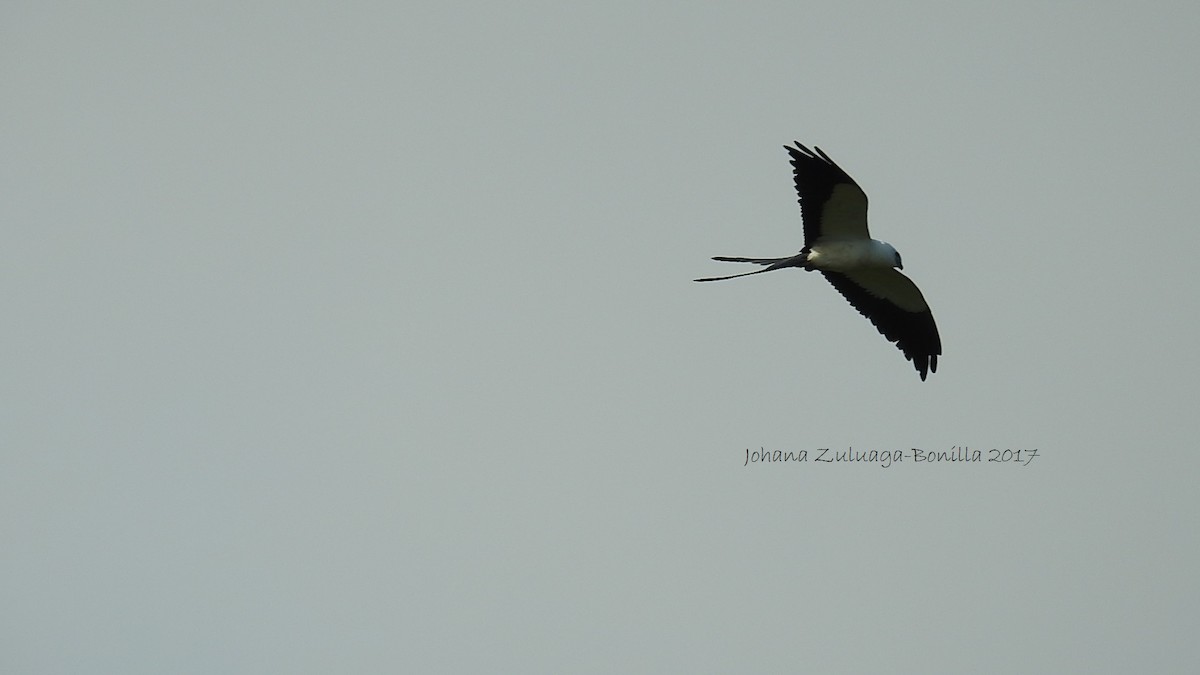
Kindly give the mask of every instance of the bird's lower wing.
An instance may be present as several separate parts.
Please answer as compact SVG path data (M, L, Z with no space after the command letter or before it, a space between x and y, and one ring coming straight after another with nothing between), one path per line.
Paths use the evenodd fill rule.
M930 309L919 289L911 280L895 269L880 270L862 270L849 273L822 271L823 276L865 317L912 362L924 381L929 371L936 372L937 358L942 352L940 337Z

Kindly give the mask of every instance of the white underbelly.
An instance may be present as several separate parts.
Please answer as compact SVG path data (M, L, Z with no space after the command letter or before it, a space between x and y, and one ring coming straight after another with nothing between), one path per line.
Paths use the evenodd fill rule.
M806 262L817 270L843 271L872 268L891 268L895 266L895 260L892 252L884 249L884 245L874 240L859 240L855 241L838 241L826 242L811 248Z

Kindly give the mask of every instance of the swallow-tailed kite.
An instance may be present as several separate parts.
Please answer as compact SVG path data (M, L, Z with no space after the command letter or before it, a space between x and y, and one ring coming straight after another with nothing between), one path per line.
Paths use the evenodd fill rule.
M856 182L826 154L814 146L815 152L797 142L795 147L784 146L790 155L804 225L805 245L798 255L782 258L713 257L718 261L755 263L766 268L730 276L696 279L701 282L730 279L790 267L819 271L862 315L869 319L887 340L894 342L925 380L928 372L936 372L937 358L942 352L939 334L930 309L916 285L896 269L903 269L900 255L890 244L870 238L867 225L868 198Z

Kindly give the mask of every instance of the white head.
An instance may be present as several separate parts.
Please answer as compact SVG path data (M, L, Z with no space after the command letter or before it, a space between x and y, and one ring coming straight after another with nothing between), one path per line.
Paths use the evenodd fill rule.
M903 269L901 257L897 250L891 245L885 242L874 240L874 245L873 257L883 264L893 268Z

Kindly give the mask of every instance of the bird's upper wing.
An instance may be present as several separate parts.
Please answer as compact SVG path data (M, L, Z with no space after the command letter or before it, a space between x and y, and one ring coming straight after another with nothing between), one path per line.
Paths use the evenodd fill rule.
M819 148L815 148L815 152L796 141L796 147L784 146L789 153L794 171L794 180L801 207L806 246L817 245L821 240L840 239L868 239L867 218L868 199L866 195L853 179Z
M907 277L895 269L868 269L849 273L822 271L824 277L864 316L891 342L895 342L897 346L914 365L923 381L929 372L936 372L937 358L942 352L940 337L930 309L917 286Z

